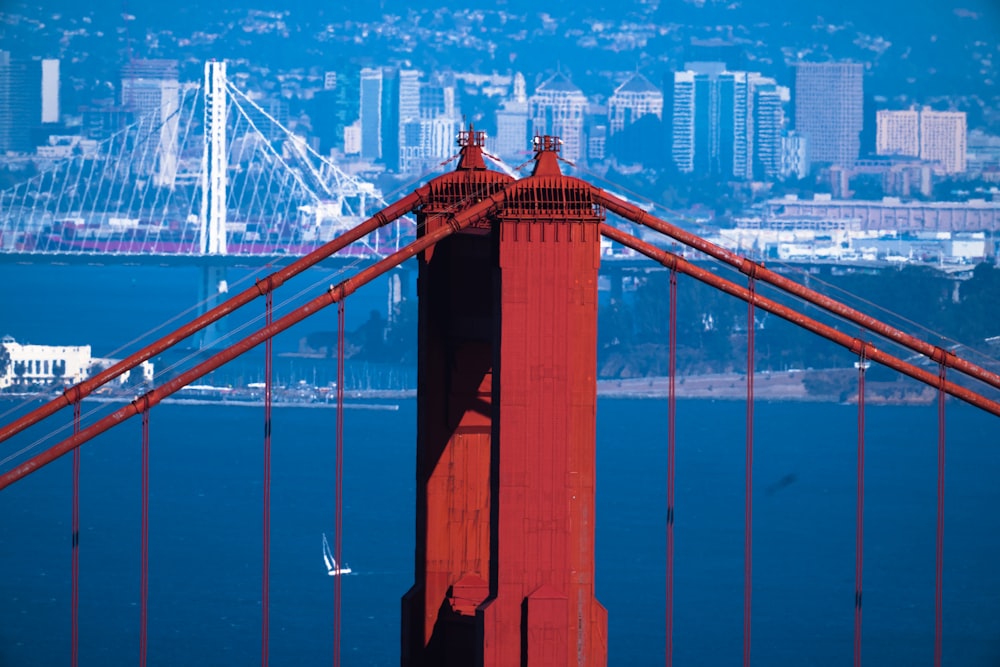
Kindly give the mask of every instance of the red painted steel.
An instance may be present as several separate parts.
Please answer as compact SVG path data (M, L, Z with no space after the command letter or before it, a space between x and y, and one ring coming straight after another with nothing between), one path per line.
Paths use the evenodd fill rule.
M140 634L139 661L140 667L144 667L147 663L148 647L148 607L149 575L148 571L149 555L148 541L149 527L149 409L142 411L141 444L141 539L140 596Z
M751 652L752 604L752 556L753 456L754 432L753 428L754 406L754 374L755 370L754 357L755 316L754 309L756 292L754 278L751 274L748 280L748 293L750 297L747 301L748 312L747 323L747 386L746 409L745 514L744 571L744 634L743 661L744 667L749 667Z
M71 548L71 667L77 667L78 663L79 629L79 543L80 525L79 521L80 477L80 453L78 449L74 451L72 466L72 516L71 523L72 527ZM80 429L81 407L79 402L73 402L73 434L78 433Z
M932 345L914 336L905 333L857 310L808 288L735 253L681 229L655 216L594 186L594 200L613 212L629 220L649 227L675 239L686 245L734 267L746 274L768 283L921 354L936 362L957 370L996 388L1000 388L1000 375L987 370L941 347Z
M667 536L666 609L666 653L665 663L667 667L672 666L673 648L673 599L674 577L674 503L675 493L676 377L677 321L677 272L672 270L670 274L669 289L668 375L668 451L667 494Z
M944 511L945 489L945 396L946 368L942 363L939 367L939 382L937 406L938 410L938 444L937 498L936 553L935 582L935 628L934 661L935 667L940 667L942 658L943 622L943 566L944 544Z
M864 474L865 452L865 374L867 361L864 346L859 354L858 371L858 437L857 486L856 529L856 586L855 609L854 644L854 667L860 667L861 663L862 635L862 603L864 512Z
M360 287L423 251L454 232L473 224L489 214L503 201L504 193L500 192L486 198L481 202L455 214L447 224L361 271L353 277L345 280L330 288L327 292L232 345L115 411L74 435L60 442L0 476L0 490L37 470L103 432L153 406L180 389L252 349L267 339L348 296Z
M840 345L858 355L864 345L867 351L868 358L932 387L938 387L939 381L938 376L872 346L859 338L853 337L758 294L752 296L748 290L695 265L671 253L659 249L609 225L602 223L601 234L663 264L667 268L674 269L691 276L724 292L743 300L753 299L757 307L789 321L811 332ZM999 417L1000 404L951 381L943 380L944 392Z
M473 664L476 651L475 609L489 594L490 560L490 498L491 400L494 331L493 288L494 276L492 223L487 219L435 245L420 257L418 285L418 420L416 458L416 536L414 584L402 599L401 664L445 666ZM485 169L482 153L483 134L472 131L460 135L462 150L458 168L429 182L428 201L417 214L419 235L430 234L444 223L443 214L465 207L510 185L512 177Z
M0 442L5 440L48 417L65 407L81 400L103 385L127 371L152 358L257 298L276 289L289 279L333 255L345 247L408 213L425 201L428 191L426 187L421 187L342 235L292 263L260 280L253 286L234 296L186 324L90 378L68 388L57 398L0 428Z
M605 665L607 657L606 612L594 596L594 524L597 281L600 258L599 226L604 211L592 201L587 183L560 175L554 151L539 152L533 176L509 187L495 227L498 271L495 300L497 321L492 392L493 423L491 532L490 597L476 612L481 631L481 657L476 663L488 667L520 665Z
M344 413L344 369L345 347L345 300L338 302L337 317L338 326L337 335L337 368L335 460L335 476L334 559L337 567L343 567L342 535L343 531L343 479L344 431L343 427ZM342 576L338 574L334 576L334 639L333 666L339 667L341 660L342 600Z
M267 667L269 659L269 619L270 543L270 501L271 479L271 439L272 417L273 365L273 337L269 337L265 342L265 365L263 466L262 486L263 490L262 525L262 618L261 661L262 667ZM265 325L270 326L273 321L273 293L269 291L266 295L265 304Z

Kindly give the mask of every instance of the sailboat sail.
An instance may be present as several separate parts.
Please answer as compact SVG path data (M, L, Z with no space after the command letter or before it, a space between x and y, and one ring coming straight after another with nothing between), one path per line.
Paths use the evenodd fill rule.
M322 537L323 551L324 562L328 571L328 576L334 576L351 573L351 567L339 567L335 559L325 534L324 532Z

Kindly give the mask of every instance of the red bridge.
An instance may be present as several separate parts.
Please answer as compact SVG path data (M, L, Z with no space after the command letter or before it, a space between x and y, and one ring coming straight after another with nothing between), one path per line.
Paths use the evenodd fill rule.
M462 154L457 169L425 184L336 240L269 276L181 328L0 429L1 442L71 406L74 434L0 475L2 490L66 454L73 455L72 613L65 630L71 634L70 664L77 665L79 636L79 447L134 416L143 421L140 626L140 665L147 661L149 529L149 414L165 398L262 343L265 349L261 662L268 663L270 631L270 459L273 337L328 306L337 304L340 324L336 443L334 558L342 564L343 403L344 303L360 287L414 256L419 260L419 366L417 412L416 560L413 586L402 599L401 653L403 665L565 666L602 665L608 662L607 612L595 596L595 474L597 287L602 235L639 253L670 270L667 504L666 663L672 662L675 460L677 275L690 276L747 303L747 368L754 368L754 319L757 309L783 318L850 351L858 359L857 472L854 657L861 664L866 368L874 361L937 390L938 432L934 662L941 664L943 627L945 399L948 395L1000 417L1000 403L990 397L1000 386L998 375L691 234L581 180L561 174L557 138L539 137L533 175L521 180L484 168L482 134L470 130L461 135ZM259 297L266 299L267 325L232 346L219 350L104 418L81 424L80 403L99 387ZM418 239L276 320L271 295L289 279L411 211L418 216ZM754 374L746 373L745 511L743 663L751 662L754 409ZM736 283L604 222L608 211L741 271L746 283ZM757 291L761 283L796 297L814 313L827 311L858 333L849 334ZM334 665L340 662L341 577L334 577ZM904 358L882 350L885 340L910 351Z

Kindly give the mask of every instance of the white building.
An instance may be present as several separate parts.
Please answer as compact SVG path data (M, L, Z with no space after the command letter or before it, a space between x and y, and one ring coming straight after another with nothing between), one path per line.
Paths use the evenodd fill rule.
M0 375L0 390L19 385L25 385L57 383L61 385L78 383L90 376L93 369L104 369L114 364L118 360L95 358L91 356L91 346L55 346L24 344L19 343L10 336L5 336L0 342L6 353L8 360L7 366ZM144 381L151 382L155 373L152 362L146 361L141 366ZM123 384L129 381L130 372L126 372L118 378L119 383Z
M960 173L966 171L966 149L967 122L965 112L941 112L925 109L920 113L920 157L925 160L939 163L941 172L949 174Z
M658 119L662 119L664 99L662 92L639 73L635 73L627 80L615 89L608 101L608 124L609 134L613 135L623 130L644 116L654 114Z
M917 157L920 152L919 130L920 126L919 111L912 110L878 110L876 117L877 130L876 143L876 151L878 155L895 155Z
M538 86L529 100L529 112L531 117L533 134L537 136L548 135L560 137L562 144L561 153L563 158L569 161L576 161L585 156L584 133L584 117L588 103L582 91L576 86L561 72L557 73Z
M936 169L939 173L963 173L966 169L967 135L967 121L965 112L940 112L925 108L921 110L878 110L877 115L877 154L882 155L896 155L918 157L923 161L939 163Z

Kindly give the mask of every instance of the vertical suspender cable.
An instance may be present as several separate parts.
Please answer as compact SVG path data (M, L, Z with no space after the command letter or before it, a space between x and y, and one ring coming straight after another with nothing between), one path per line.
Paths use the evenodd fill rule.
M751 604L752 582L752 473L753 449L754 357L755 314L754 310L755 280L751 274L748 284L749 288L747 332L747 379L745 496L744 595L744 639L743 662L744 667L748 667L750 663L751 641Z
M141 488L142 497L141 512L141 559L140 594L140 667L145 667L147 659L148 586L148 533L149 511L149 408L142 412Z
M265 342L264 449L263 474L263 529L262 592L262 654L261 661L262 667L267 667L269 654L269 597L270 521L271 438L272 366L273 340L269 337ZM265 318L268 326L273 322L273 306L272 291L266 293Z
M854 667L860 667L861 663L862 631L862 598L864 497L864 470L865 454L864 450L865 430L865 374L867 362L864 343L859 357L857 438L858 442L857 453L858 458L857 467L856 548L856 585L855 608L854 647Z
M342 526L343 515L342 511L343 463L343 425L345 322L345 305L343 299L338 304L337 378L336 436L335 451L335 530L334 551L335 567L339 568L343 565L342 554ZM333 663L335 667L340 666L341 652L341 627L342 575L338 574L334 577L334 651Z
M665 663L667 667L672 666L673 640L673 604L674 534L675 452L675 425L676 403L675 385L676 367L676 312L677 278L676 271L670 271L668 354L668 428L667 515L666 535L667 547L666 598L666 644Z
M77 667L78 663L79 628L78 624L79 594L79 514L80 448L75 448L73 452L72 475L72 521L71 550L71 667ZM75 436L80 430L81 406L79 400L73 402L73 432Z
M945 391L946 367L942 363L939 368L938 419L938 464L937 497L936 565L935 590L935 636L934 663L935 667L940 667L942 658L943 612L943 562L944 540L944 503L945 481Z

